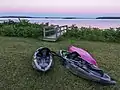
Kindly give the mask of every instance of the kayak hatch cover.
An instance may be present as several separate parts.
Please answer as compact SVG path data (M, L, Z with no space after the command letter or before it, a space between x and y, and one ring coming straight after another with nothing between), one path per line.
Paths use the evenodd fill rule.
M71 46L68 47L68 51L71 52L77 52L81 57L81 58L85 60L91 64L97 65L97 63L95 59L86 51L81 48L76 47L71 45Z

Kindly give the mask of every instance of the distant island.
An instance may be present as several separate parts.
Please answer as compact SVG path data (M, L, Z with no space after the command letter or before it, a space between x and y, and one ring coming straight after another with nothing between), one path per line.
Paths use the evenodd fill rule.
M98 17L95 19L120 19L120 17Z
M27 16L0 16L0 18L31 18L33 17Z
M90 18L80 17L82 18L78 17L36 17L24 16L0 16L0 18L37 18L50 19L96 19L94 18Z
M87 17L89 18L85 17L38 17L24 16L0 16L0 18L36 18L49 19L120 19L120 17L103 17L91 18Z

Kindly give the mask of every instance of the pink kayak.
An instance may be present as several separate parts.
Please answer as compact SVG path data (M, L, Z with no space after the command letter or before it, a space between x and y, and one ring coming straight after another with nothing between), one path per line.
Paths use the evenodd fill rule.
M77 52L81 57L83 59L88 62L88 63L93 64L97 66L96 60L86 51L81 48L80 48L73 46L69 46L68 51L71 52Z

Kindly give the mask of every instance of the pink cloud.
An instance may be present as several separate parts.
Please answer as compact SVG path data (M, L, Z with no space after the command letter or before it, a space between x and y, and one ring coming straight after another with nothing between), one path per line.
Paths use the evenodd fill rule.
M120 0L1 0L0 7L0 12L25 12L46 13L50 13L48 12L53 13L51 12L56 13L87 13L85 14L90 13L117 13L119 12L120 14Z
M39 8L29 7L30 8L26 7L22 8L17 7L11 8L8 7L4 8L0 8L0 12L25 12L40 13L87 13L85 14L90 13L120 13L120 9L116 7L117 8L111 8L113 7L109 8L105 7L101 8L103 7L93 8L95 7L87 8L82 8L84 7L80 8L61 8L63 7L59 8L47 8L43 7L45 8L40 7L42 8L37 7Z

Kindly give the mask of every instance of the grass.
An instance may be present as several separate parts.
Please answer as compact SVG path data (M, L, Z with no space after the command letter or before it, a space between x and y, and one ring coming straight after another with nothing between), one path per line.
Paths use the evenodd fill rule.
M0 90L120 90L120 44L112 43L95 42L87 41L63 40L62 40L56 43L50 42L45 42L33 39L27 38L0 37ZM34 52L37 48L41 46L48 47L52 50L56 51L56 52L61 49L67 49L68 45L71 45L69 44L73 44L79 47L85 48L88 51L93 54L93 55L97 60L97 62L100 68L101 68L111 76L117 80L117 84L114 86L103 86L97 83L82 79L82 78L75 76L66 70L60 63L60 59L56 57L54 58L54 62L55 64L52 70L46 73L41 73L34 70L31 65L32 60L32 56Z

